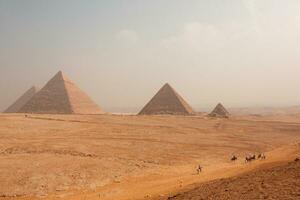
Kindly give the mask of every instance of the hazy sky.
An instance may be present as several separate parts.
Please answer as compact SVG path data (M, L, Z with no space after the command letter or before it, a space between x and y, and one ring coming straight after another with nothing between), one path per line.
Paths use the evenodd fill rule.
M128 107L141 108L165 82L169 82L194 108L210 108L220 101L228 107L243 106L266 105L276 106L300 104L300 0L144 0L0 0L0 110L4 109L32 85L42 86L60 69L85 91L106 111L125 111Z

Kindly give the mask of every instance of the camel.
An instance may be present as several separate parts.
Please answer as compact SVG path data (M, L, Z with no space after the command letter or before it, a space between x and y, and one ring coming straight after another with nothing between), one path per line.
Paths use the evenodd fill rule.
M245 158L245 163L250 162L252 159L248 156L246 157Z
M261 153L258 155L258 159L265 160L266 158L267 157L263 154L265 153Z
M251 162L252 160L256 160L256 155L254 154L251 156L247 156L245 159L246 164L247 162Z
M231 158L231 161L233 161L237 160L237 158L234 154Z

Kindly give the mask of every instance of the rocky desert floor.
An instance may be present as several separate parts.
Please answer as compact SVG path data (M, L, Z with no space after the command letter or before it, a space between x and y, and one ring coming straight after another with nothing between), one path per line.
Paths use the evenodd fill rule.
M73 200L102 199L107 200L150 199L244 199L258 198L276 198L270 194L280 190L289 192L288 199L299 199L299 162L292 162L295 158L300 156L300 116L265 117L257 116L234 117L230 119L213 119L200 116L141 116L119 115L36 115L12 114L0 114L0 199L18 199L22 200L41 199L69 199ZM246 155L265 151L267 159L247 163L243 162ZM204 168L200 176L196 172L196 168L199 163ZM239 158L236 162L231 162L230 158L233 153ZM244 192L247 196L240 196L236 195ZM273 187L273 183L278 185Z

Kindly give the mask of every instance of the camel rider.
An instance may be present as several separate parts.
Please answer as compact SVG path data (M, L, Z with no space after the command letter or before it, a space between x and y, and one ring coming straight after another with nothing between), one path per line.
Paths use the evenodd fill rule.
M202 168L200 164L197 169L198 174L200 174L202 172Z

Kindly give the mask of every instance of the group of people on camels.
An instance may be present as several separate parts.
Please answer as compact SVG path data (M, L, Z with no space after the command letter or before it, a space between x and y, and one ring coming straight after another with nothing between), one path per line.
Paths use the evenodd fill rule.
M263 153L259 153L256 157L256 154L246 156L245 159L245 163L251 162L251 161L259 159L261 160L265 160L266 158L265 154ZM197 174L200 174L202 171L203 167L200 165L198 165L197 170ZM238 158L237 156L233 154L231 158L230 159L231 161L235 161L239 159Z

